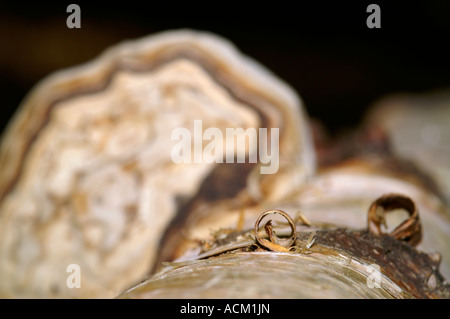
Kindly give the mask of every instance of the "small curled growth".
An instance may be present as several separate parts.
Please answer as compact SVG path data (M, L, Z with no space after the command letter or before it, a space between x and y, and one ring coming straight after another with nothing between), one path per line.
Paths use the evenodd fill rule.
M409 213L409 218L404 221L395 228L389 235L399 240L404 241L413 246L417 246L420 242L422 238L422 228L417 209L415 204L409 197L399 194L391 194L387 194L382 196L372 203L369 209L368 216L368 229L371 234L376 235L382 235L381 225L386 226L385 214L395 209L404 209Z
M283 252L288 252L290 247L294 244L297 235L295 223L289 215L283 211L279 210L268 210L260 215L257 220L255 224L255 230L254 228L255 237L258 243L269 250ZM272 227L272 222L270 219L264 226L265 231L268 236L269 240L264 238L259 235L260 224L265 217L271 214L278 214L284 217L288 222L291 229L291 232L288 238L281 239L276 236L275 232ZM282 240L284 244L281 244Z

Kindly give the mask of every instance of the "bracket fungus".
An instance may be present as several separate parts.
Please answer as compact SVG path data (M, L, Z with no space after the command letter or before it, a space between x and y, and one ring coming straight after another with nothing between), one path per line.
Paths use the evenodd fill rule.
M39 83L19 108L2 139L0 153L0 287L1 296L40 297L112 297L138 279L153 267L161 237L184 203L198 193L208 176L221 173L227 175L227 184L211 196L232 197L247 186L247 176L253 175L250 195L255 201L263 197L277 197L287 190L276 186L276 176L283 175L289 184L299 184L314 172L314 154L301 102L292 89L256 62L243 55L228 41L208 33L181 30L163 33L117 45L87 64L58 72ZM204 128L214 128L223 133L222 145L228 145L236 138L245 138L246 129L279 128L278 173L264 176L255 168L262 163L222 164L219 152L215 161L203 161L199 163L175 163L171 155L175 143L170 135L176 128L184 128L194 135L195 120L200 120ZM66 265L77 263L83 271L81 289L67 289L66 284ZM234 151L250 155L255 145L237 145L238 150L225 148L223 158L234 158ZM226 128L243 128L234 135L226 137ZM275 186L280 194L270 191Z

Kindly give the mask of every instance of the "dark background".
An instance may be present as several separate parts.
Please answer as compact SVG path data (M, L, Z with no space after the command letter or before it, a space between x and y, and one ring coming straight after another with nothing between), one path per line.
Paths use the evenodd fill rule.
M302 96L309 114L321 120L332 133L357 125L368 106L387 94L399 92L419 92L450 87L450 1L397 2L389 1L310 1L306 2L282 1L220 1L198 2L151 1L91 2L74 0L51 3L35 2L31 3L15 2L0 4L0 54L1 130L5 126L15 110L30 89L41 79L53 71L83 63L97 56L106 48L123 40L137 38L162 30L184 28L211 31L231 40L245 53L263 64L288 83ZM81 6L81 29L68 29L66 8L71 2ZM371 2L381 6L381 29L368 29L366 8Z

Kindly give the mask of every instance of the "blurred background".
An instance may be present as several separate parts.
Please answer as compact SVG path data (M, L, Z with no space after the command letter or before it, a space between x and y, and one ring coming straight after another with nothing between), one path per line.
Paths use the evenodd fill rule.
M162 30L184 28L211 31L231 40L245 53L263 64L288 83L300 94L310 115L321 120L331 133L342 131L359 123L368 106L387 94L399 92L421 92L450 88L450 5L448 1L425 1L421 3L378 1L347 1L294 3L290 2L215 2L128 1L118 2L59 1L52 4L12 2L0 4L0 63L1 121L0 126L2 130L24 97L39 80L56 70L80 64L96 57L106 48L123 40L137 38ZM67 7L71 2L81 6L81 29L67 29ZM366 8L372 2L381 7L381 29L368 29Z

